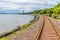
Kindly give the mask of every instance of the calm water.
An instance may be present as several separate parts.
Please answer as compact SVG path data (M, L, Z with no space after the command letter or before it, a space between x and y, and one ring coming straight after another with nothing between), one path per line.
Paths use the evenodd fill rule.
M29 23L29 21L33 20L34 17L31 15L14 15L4 14L0 14L0 34L6 32L7 32L15 28L17 28L17 26L23 26L21 25L25 24Z

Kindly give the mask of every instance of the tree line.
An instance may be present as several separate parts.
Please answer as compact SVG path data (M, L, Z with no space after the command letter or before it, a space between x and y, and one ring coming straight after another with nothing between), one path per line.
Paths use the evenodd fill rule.
M59 13L60 15L60 3L58 4L52 8L50 8L39 10L35 10L32 12L30 13L37 14L46 14L50 16L51 17L52 15L55 19Z

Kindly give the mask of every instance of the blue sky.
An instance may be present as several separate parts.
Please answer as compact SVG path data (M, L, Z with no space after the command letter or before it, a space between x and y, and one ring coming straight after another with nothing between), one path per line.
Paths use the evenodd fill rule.
M22 13L23 9L25 12L30 12L30 11L42 9L49 8L53 7L60 2L60 0L0 0L0 13Z

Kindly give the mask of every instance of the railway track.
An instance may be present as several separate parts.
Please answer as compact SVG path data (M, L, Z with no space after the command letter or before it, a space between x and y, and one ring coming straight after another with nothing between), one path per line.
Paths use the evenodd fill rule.
M52 24L51 20L49 20L45 15L45 22L44 27L42 31L42 35L41 33L40 38L37 39L39 40L60 40L58 36L58 34L56 30L54 25Z
M44 23L44 17L42 16L40 16L38 21L37 21L32 25L22 32L20 33L18 33L12 36L13 37L8 37L8 40L37 40L40 33L42 29L42 27Z
M55 28L57 33L59 40L60 38L60 22L55 20L56 19L50 18L49 18L52 23L54 27L54 30Z
M58 29L54 27L56 26L52 25L55 23L51 22L53 21L48 18L49 17L44 16L40 16L39 20L28 28L21 33L17 33L17 34L11 37L8 37L8 40L60 40L58 32L59 31L55 29Z

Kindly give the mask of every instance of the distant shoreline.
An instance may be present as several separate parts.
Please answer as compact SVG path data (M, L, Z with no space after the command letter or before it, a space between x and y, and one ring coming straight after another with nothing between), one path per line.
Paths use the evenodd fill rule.
M22 15L33 14L31 13L0 13L1 14L15 14Z

